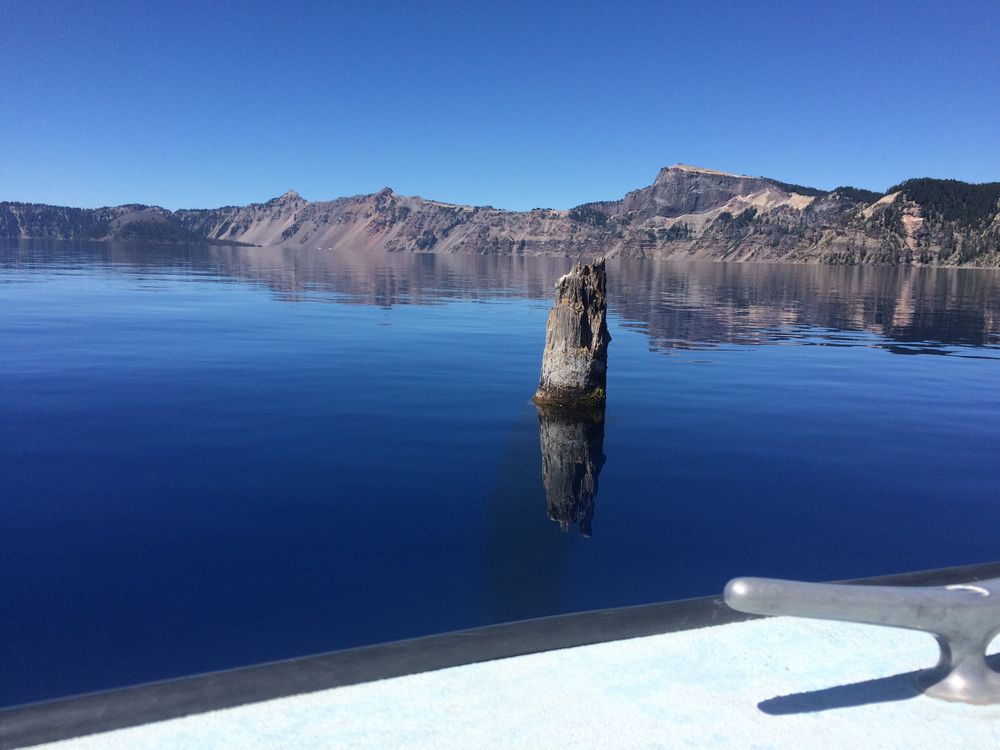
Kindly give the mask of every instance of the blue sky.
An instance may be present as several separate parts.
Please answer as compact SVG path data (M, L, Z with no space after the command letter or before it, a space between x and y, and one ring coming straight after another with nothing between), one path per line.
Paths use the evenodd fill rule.
M317 201L382 189L454 202L522 209L540 206L567 208L585 201L614 198L651 182L660 166L681 162L827 188L848 184L880 190L913 176L953 177L976 182L1000 180L1000 2L798 2L552 3L62 2L0 0L0 67L4 100L0 123L0 199L82 206L148 203L172 207L209 207L266 200L291 188Z

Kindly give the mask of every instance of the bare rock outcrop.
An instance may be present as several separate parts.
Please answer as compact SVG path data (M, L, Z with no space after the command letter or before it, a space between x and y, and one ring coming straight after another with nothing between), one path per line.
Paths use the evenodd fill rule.
M605 400L607 361L607 349L611 340L606 321L606 272L603 257L588 265L578 263L556 283L557 297L547 322L545 347L542 362L540 384L533 398L536 404L572 408L583 408L602 405Z
M679 164L661 170L652 185L633 190L618 200L584 203L568 210L537 208L526 211L510 211L487 206L466 206L396 194L391 189L328 201L307 201L293 191L264 203L208 209L171 210L139 205L86 209L0 201L0 238L178 242L270 245L326 250L453 253L508 256L539 255L575 257L707 259L733 261L777 261L798 263L971 266L1000 267L1000 182L977 184L926 178L908 180L882 193L846 186L828 190Z

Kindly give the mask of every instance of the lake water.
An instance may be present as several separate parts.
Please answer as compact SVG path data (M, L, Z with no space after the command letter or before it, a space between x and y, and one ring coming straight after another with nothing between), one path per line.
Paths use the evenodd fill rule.
M991 271L629 262L609 262L609 394L604 424L541 422L532 402L554 282L572 263L566 259L370 255L257 248L86 245L20 242L0 248L0 706L353 646L536 616L713 594L735 575L838 579L1000 559L1000 275ZM598 477L596 498L579 479Z

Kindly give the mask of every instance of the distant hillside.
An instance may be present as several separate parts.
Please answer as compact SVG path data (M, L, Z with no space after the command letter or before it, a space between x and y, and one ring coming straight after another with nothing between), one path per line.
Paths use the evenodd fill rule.
M174 213L159 207L133 204L95 209L85 209L13 202L0 202L0 237L113 241L134 241L176 243L216 241L184 227Z
M214 209L170 211L157 207L134 205L88 210L19 203L0 203L0 237L182 242L197 241L437 253L594 255L763 261L1000 266L1000 183L974 185L953 180L910 179L882 194L849 186L826 191L759 177L742 176L680 164L661 170L652 185L630 192L619 200L587 203L566 211L542 209L521 212L451 204L395 194L392 190L322 202L307 201L292 191L265 203Z

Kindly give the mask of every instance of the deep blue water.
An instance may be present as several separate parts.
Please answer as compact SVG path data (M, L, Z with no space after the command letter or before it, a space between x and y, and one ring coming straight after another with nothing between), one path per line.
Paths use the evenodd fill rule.
M344 254L252 248L75 245L21 242L0 246L0 706L514 619L717 593L736 574L838 579L1000 559L1000 275L990 271L610 262L609 399L604 427L575 448L602 464L588 539L563 515L563 527L549 519L541 450L564 451L562 444L540 445L539 418L532 404L552 287L571 260Z

